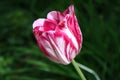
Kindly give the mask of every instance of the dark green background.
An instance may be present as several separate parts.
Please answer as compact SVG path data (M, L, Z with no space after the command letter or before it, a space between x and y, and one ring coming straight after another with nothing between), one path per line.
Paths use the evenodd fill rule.
M39 49L35 39L32 32L32 25L33 21L39 18L45 18L48 12L53 10L64 11L70 4L74 4L75 8L75 12L79 22L83 36L83 47L80 53L75 59L76 61L89 67L97 72L101 79L102 80L120 80L120 0L0 0L0 80L79 80L79 77L71 64L66 66L64 65L54 63L48 60L42 53ZM90 74L83 70L83 71L85 75L88 80L95 80L95 78Z

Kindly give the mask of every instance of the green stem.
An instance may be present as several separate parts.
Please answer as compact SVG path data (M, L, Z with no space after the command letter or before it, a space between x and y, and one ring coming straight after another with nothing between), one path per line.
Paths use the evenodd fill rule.
M72 63L74 67L78 73L82 80L86 80L86 79L78 65L74 59L72 62Z

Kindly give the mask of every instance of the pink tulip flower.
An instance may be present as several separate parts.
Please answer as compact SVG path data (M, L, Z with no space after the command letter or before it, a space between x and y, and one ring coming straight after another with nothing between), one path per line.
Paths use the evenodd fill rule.
M72 62L72 61L75 57L80 51L82 46L82 34L79 26L78 23L76 16L74 12L74 7L75 6L71 5L62 13L58 11L52 11L47 14L47 18L46 19L44 18L40 18L34 21L33 26L33 32L38 45L41 50L46 56L47 57L51 60L57 63L66 64L68 64Z

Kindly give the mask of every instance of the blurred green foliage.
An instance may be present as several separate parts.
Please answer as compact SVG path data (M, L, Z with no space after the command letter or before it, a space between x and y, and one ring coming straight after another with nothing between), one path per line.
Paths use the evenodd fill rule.
M66 66L64 65L54 63L48 60L42 53L39 49L33 35L32 30L32 25L33 21L41 17L46 17L46 16L49 11L56 10L64 11L70 4L74 4L75 8L75 12L77 16L83 35L84 40L83 41L83 47L80 53L75 59L77 61L91 68L97 72L101 79L102 80L120 80L120 18L120 0L0 0L0 80L77 80L80 78L79 77L71 64ZM83 71L88 80L95 80L93 76L85 71Z

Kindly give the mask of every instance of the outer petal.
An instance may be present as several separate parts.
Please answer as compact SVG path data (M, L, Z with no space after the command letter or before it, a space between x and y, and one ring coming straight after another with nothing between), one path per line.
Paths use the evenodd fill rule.
M79 26L78 23L77 19L74 13L74 7L72 4L71 7L70 5L68 9L65 10L67 11L64 11L64 14L66 14L65 18L66 24L67 28L68 27L75 37L78 43L77 43L79 47L79 52L82 46L82 34Z
M65 54L64 50L65 52L65 41L63 37L62 36L60 37L54 35L56 34L52 34L51 36L51 34L47 37L49 37L49 41L51 42L51 46L52 44L56 55L59 60L58 63L67 64L71 63L70 62L66 57Z
M76 49L76 47L73 42L72 38L75 38L73 37L68 36L68 34L66 34L66 32L59 30L58 30L54 33L50 34L49 39L50 37L50 42L51 40L52 44L54 44L53 48L54 46L56 53L57 57L58 55L59 63L65 64L69 64L78 53L78 49Z
M76 31L74 29L74 25L73 21L74 21L72 17L71 18L69 14L68 13L64 19L63 23L62 23L58 26L63 33L64 33L71 39L74 44L74 45L78 51L79 47L78 42L76 36L75 36L73 31ZM61 28L61 24L64 24L65 27ZM70 18L70 19L69 20L69 18Z
M51 60L58 63L59 61L58 57L57 57L53 47L50 42L46 33L44 32L41 34L38 27L36 27L35 30L33 30L34 35L37 41L38 45L41 50L46 56L47 57Z

